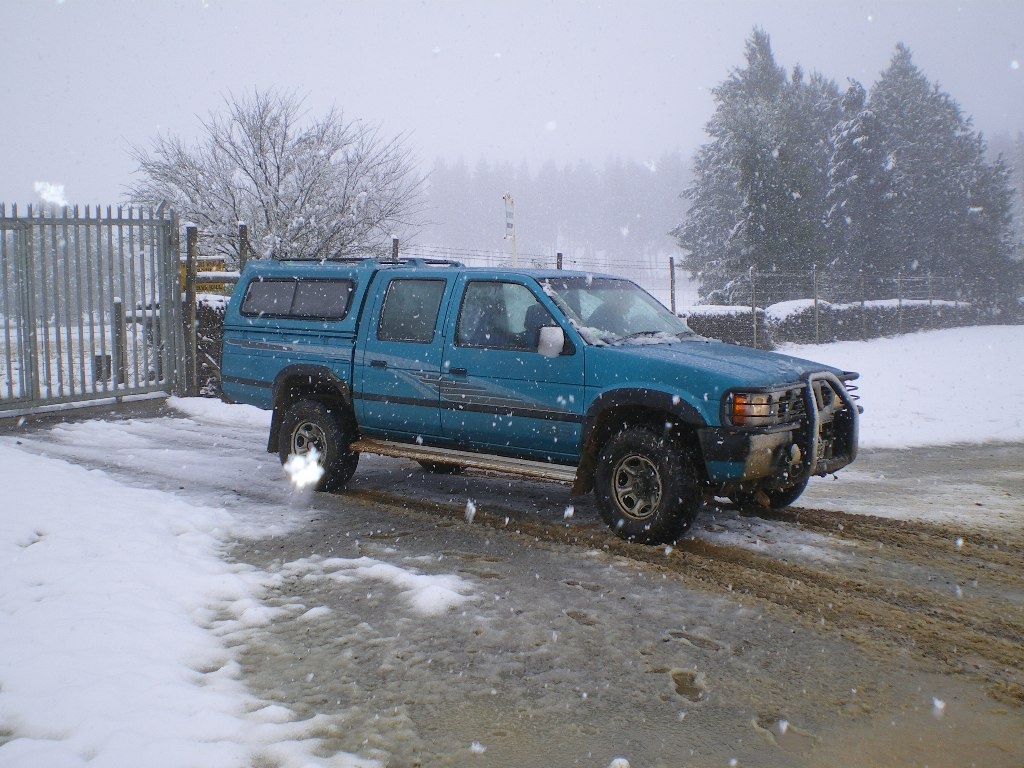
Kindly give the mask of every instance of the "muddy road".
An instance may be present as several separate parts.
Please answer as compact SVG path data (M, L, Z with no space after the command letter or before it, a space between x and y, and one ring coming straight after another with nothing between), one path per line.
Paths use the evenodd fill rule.
M125 448L93 446L87 424L34 429L21 436L25 448L59 456L147 485L236 510L250 531L231 548L229 556L273 576L264 601L275 618L236 646L241 675L255 696L318 719L325 757L335 750L357 753L391 766L608 766L616 756L638 766L1021 766L1024 755L1024 446L977 446L908 451L865 451L851 472L814 482L794 508L780 512L710 503L689 535L672 547L642 547L621 541L604 530L590 499L570 500L565 487L474 473L450 476L429 475L412 462L365 457L348 492L332 495L298 493L286 484L258 426L157 414L125 423ZM352 577L354 565L369 563L455 579L464 599L441 611L416 611L396 584ZM165 472L140 471L144 452L170 452Z

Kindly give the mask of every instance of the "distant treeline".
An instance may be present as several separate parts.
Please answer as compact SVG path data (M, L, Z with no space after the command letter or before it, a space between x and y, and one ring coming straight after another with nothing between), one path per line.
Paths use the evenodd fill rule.
M680 254L670 232L681 221L686 205L680 194L688 184L687 161L677 152L644 162L609 159L601 168L584 163L559 166L550 161L534 171L524 166L480 161L471 169L464 161L451 164L438 161L427 179L428 217L433 223L420 234L421 241L483 251L510 251L511 245L505 238L506 224L505 193L514 199L517 248L521 254L537 254L547 257L560 250L569 259L591 260L627 269L633 264L649 264L650 260Z

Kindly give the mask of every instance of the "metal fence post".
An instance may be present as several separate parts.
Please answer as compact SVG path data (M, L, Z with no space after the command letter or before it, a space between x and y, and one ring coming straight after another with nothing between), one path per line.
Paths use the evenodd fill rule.
M180 281L180 240L178 216L171 210L169 218L161 220L162 276L161 299L161 330L164 335L165 366L171 391L178 396L184 395L186 389L184 352L185 344L182 336L183 324L181 317L183 306L183 286ZM162 218L164 206L160 206L158 213Z
M669 277L670 299L670 308L673 314L677 314L676 293L676 285L675 262L674 257L670 256L669 259Z
M239 250L239 262L238 267L240 272L244 268L249 256L250 247L248 233L248 226L244 223L238 223Z
M115 298L112 304L112 344L114 381L115 387L124 386L127 380L126 370L127 366L127 336L125 316L122 298Z
M902 287L902 270L898 270L897 277L897 289L898 311L897 321L898 329L898 334L902 334L902 310L903 306Z
M36 284L34 261L34 248L31 223L17 229L15 251L20 274L16 273L16 279L21 295L21 306L19 344L22 363L20 374L23 386L22 394L37 401L41 395L40 383L36 308L35 304ZM12 205L12 216L17 219L17 205Z
M862 268L860 271L861 299L861 340L867 339L867 334L866 325L867 321L866 304L866 288L865 277Z
M812 281L813 303L813 307L815 331L815 344L820 344L819 317L819 309L818 288L816 264L812 265Z
M185 348L184 352L185 370L185 390L187 396L195 396L197 392L197 365L196 292L198 231L195 225L186 227L185 309L183 318L185 337Z
M752 265L749 270L749 274L751 287L751 305L752 327L752 346L756 349L758 345L757 334L756 292L755 283L755 269Z
M935 318L935 311L933 303L933 296L932 275L930 270L926 273L927 277L927 287L929 306L930 313L933 326L936 325Z

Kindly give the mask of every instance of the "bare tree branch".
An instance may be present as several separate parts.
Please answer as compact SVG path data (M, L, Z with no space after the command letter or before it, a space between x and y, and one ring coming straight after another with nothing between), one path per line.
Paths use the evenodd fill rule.
M132 155L138 164L136 181L127 187L126 196L131 203L153 205L167 200L183 218L212 233L226 235L236 232L239 221L249 224L250 238L260 257L321 259L339 255L388 253L392 236L410 237L420 225L424 180L403 135L384 139L378 130L358 121L346 121L340 111L332 108L321 119L309 119L303 110L303 99L292 93L258 90L241 96L226 95L224 109L201 120L202 138L189 148L177 137L157 136L149 149L132 147ZM217 252L237 264L237 243L231 237L213 240Z

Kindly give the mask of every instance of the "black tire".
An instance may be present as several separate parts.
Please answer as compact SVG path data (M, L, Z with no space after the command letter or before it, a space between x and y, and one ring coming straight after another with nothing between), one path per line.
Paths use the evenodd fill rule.
M767 500L767 506L772 509L782 509L791 505L802 495L808 485L809 477L791 486L780 489L765 489L755 492L745 492L737 493L729 497L734 503L743 505L752 504L764 505L760 497L763 493L763 500Z
M619 537L645 544L673 543L692 525L703 503L703 495L688 456L678 443L643 427L626 427L612 437L600 451L595 472L595 495L599 512L604 520Z
M420 461L418 462L425 471L436 474L447 475L462 474L464 467L457 464L427 461Z
M356 470L360 454L347 450L356 437L351 418L345 413L320 401L304 399L296 402L285 412L281 422L278 445L280 459L283 465L292 454L304 454L315 448L320 455L319 463L325 472L313 489L319 491L332 491L344 488Z

